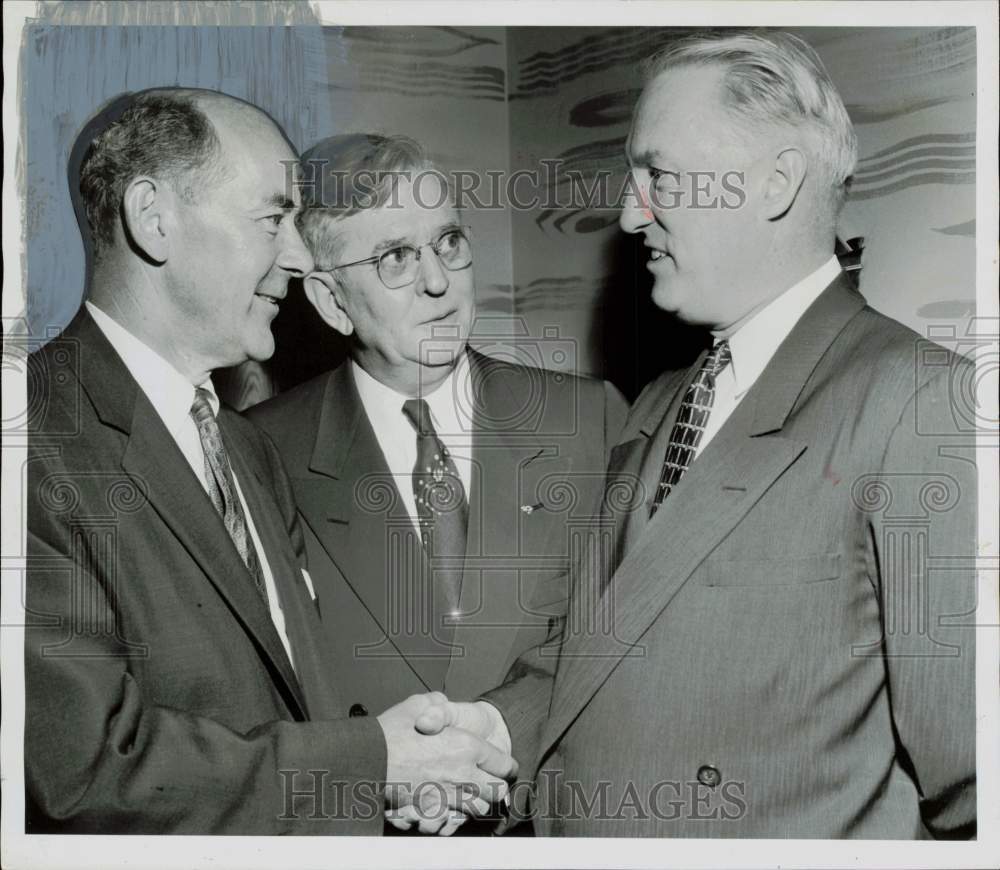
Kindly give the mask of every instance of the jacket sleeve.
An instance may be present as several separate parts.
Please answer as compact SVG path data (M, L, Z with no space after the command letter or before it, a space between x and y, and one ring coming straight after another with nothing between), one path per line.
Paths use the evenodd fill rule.
M480 698L496 707L506 724L511 741L511 753L519 762L518 780L511 787L510 819L512 824L527 820L532 812L532 795L535 771L550 707L558 657L566 615L565 611L554 621L546 639L542 644L527 651L515 661L501 686L486 693Z
M879 509L871 514L869 564L877 583L883 615L883 644L892 714L902 761L910 770L919 790L921 816L931 835L941 838L962 838L976 836L975 704L976 582L975 562L977 509L974 434L960 433L963 397L950 391L969 364L963 360L951 370L926 382L907 403L890 436L882 467Z
M126 588L130 578L111 578L115 567L97 566L72 556L71 533L61 515L46 508L29 488L25 649L25 738L26 828L29 833L381 834L383 805L379 781L385 777L386 751L382 731L374 718L318 722L270 721L241 734L206 715L151 703L133 673L135 660L149 654L140 644L125 642L116 631L118 604L112 590Z

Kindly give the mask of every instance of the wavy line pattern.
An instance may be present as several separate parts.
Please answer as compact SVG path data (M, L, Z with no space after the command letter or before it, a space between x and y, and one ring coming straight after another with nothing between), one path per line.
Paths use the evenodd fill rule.
M902 102L891 105L885 104L868 106L861 104L848 104L846 108L851 119L855 125L860 125L880 123L922 110L953 101L953 97L937 97L927 99Z
M382 59L377 63L360 63L357 68L358 74L357 80L346 84L333 81L327 85L330 91L357 91L389 93L405 96L438 96L471 99L482 99L503 101L505 97L505 74L501 68L488 66L463 66L430 62L397 61Z
M850 191L849 198L853 201L867 200L919 186L934 184L943 184L950 185L975 183L975 172L964 173L960 172L951 173L947 172L927 172L870 190Z
M348 26L341 29L342 36L357 47L370 50L384 59L389 56L432 57L450 57L480 46L500 44L498 40L472 34L458 28L445 26L401 27Z
M860 160L852 184L850 195L851 201L863 201L930 184L969 184L975 182L975 133L932 133L904 139Z
M971 220L961 223L939 228L933 228L934 232L940 233L946 235L953 235L970 237L974 238L976 233L976 219Z
M641 92L637 87L608 93L604 93L583 100L570 109L569 121L570 125L581 128L588 128L626 124L630 123L633 108Z
M554 52L537 52L521 61L518 66L516 84L511 93L511 99L526 99L550 94L561 84L589 73L602 72L623 64L636 64L674 36L685 31L679 28L618 28L590 34Z
M895 154L913 147L932 144L975 143L975 133L931 133L902 140L887 148L861 159L858 164Z

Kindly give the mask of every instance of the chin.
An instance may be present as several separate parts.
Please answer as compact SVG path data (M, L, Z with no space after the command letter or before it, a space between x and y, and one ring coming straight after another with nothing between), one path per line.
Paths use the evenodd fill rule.
M659 308L671 314L679 315L679 311L682 306L680 293L676 283L670 283L663 281L657 281L654 285L651 292L651 298L654 304Z
M273 356L275 349L275 343L272 335L268 332L267 338L261 337L246 347L246 359L258 362L263 362L269 359Z
M425 366L430 367L452 366L456 363L465 347L465 343L450 343L444 344L435 344L430 347L421 348L420 363Z

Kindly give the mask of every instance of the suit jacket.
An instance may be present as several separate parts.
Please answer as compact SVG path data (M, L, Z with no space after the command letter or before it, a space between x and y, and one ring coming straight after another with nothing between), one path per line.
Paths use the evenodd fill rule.
M610 463L605 515L613 518L617 551L608 565L581 562L561 637L521 658L503 687L485 696L504 714L525 781L535 778L535 831L549 835L917 838L971 836L975 830L975 708L974 657L976 472L971 438L961 419L975 419L962 392L973 374L971 365L871 309L842 276L827 288L789 334L758 380L651 520L648 512L669 435L684 391L701 365L660 377L637 399ZM532 796L524 782L515 789L522 815Z
M508 363L470 352L474 421L468 540L459 608L463 615L456 626L442 624L441 615L428 612L430 593L420 543L360 399L349 363L251 409L248 416L272 436L289 471L304 526L308 559L326 632L337 653L329 664L349 701L375 713L417 691L443 690L454 698L470 698L499 682L519 653L545 638L552 615L564 608L567 595L567 556L578 527L588 524L601 495L607 452L625 418L625 402L612 386L596 381Z
M223 407L217 420L257 529L280 597L295 661L294 670L267 610L209 498L154 409L94 321L83 308L63 334L29 357L29 462L27 472L28 557L25 642L26 712L25 727L26 827L29 832L282 834L287 833L380 833L383 803L364 783L385 778L385 742L377 723L347 719L329 675L316 609L302 574L303 546L288 482L272 444L237 414ZM292 791L316 793L296 799Z

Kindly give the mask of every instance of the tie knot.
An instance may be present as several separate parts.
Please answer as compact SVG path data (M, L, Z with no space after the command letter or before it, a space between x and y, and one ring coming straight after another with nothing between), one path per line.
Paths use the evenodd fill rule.
M730 348L727 340L723 340L716 344L706 358L701 369L708 373L713 377L717 376L732 360Z
M211 393L206 389L199 387L195 391L195 396L190 411L191 415L199 426L210 420L214 420L214 414L210 399Z
M409 399L403 403L403 412L415 429L419 435L437 435L433 425L429 406L424 399Z

